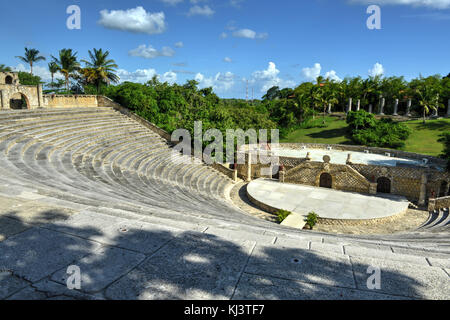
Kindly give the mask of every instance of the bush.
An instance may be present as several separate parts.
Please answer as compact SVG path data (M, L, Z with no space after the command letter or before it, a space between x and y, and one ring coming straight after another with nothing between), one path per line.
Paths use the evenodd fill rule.
M280 210L276 212L276 214L278 218L279 223L282 223L288 216L292 214L291 212L284 210Z
M307 216L305 220L307 225L309 226L311 230L312 230L315 225L317 224L319 217L315 212L310 212Z
M364 145L372 147L399 148L403 147L411 132L408 126L400 122L396 122L389 118L386 119L376 120L373 114L371 114L363 110L356 112L349 112L347 118L347 122L349 126L351 138L355 144Z
M26 72L19 72L18 75L20 84L23 85L38 85L42 83L41 79L39 76L31 75L30 73Z

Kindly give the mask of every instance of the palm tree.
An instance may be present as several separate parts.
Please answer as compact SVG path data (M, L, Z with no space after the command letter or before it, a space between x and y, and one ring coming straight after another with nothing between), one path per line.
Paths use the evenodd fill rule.
M416 89L416 92L418 96L419 105L422 107L423 111L423 124L427 123L426 122L426 115L429 114L430 110L437 110L439 106L439 95L434 93L432 89L429 86L425 85L420 89Z
M94 48L93 52L89 50L90 61L82 60L86 65L86 68L82 72L87 82L95 84L97 89L97 93L99 93L101 84L104 83L108 86L111 82L115 83L119 82L120 79L115 73L118 66L113 59L108 59L109 51L102 52L104 50Z
M5 64L0 64L0 72L11 72L12 70L11 68L4 65Z
M30 74L33 75L33 65L35 62L42 61L46 60L46 58L42 56L39 56L39 51L35 49L31 49L25 48L25 55L24 57L20 56L17 56L15 57L26 63L30 65Z
M79 62L78 62L76 57L77 53L73 53L72 49L63 49L59 51L59 58L52 56L53 61L57 64L59 73L60 71L65 77L66 88L67 92L69 89L69 79L75 75L75 72L79 70L80 66Z
M54 76L59 70L59 68L57 64L53 61L48 64L48 68L51 74L51 80L52 78L51 82L53 85L54 81Z

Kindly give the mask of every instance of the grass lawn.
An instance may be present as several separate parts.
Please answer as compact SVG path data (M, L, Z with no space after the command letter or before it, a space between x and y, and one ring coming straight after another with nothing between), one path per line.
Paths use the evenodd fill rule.
M416 120L405 122L412 129L412 133L407 141L403 150L406 151L435 156L441 155L443 148L443 144L438 142L439 135L446 131L450 131L450 119L441 119L437 120L428 120L424 126L422 120ZM285 138L280 140L283 143L312 143L335 144L353 144L346 135L346 131L347 125L345 121L332 117L326 117L326 127L320 127L299 129L291 133Z

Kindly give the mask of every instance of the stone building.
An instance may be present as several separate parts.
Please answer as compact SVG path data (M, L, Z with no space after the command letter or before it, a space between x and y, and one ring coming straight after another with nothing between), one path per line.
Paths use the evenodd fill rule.
M45 106L42 85L31 86L25 85L21 85L18 77L18 73L14 72L0 72L0 109L34 109Z
M366 194L392 194L404 196L411 201L423 205L431 198L449 196L450 175L445 169L445 160L434 157L394 150L356 146L325 145L315 144L280 144L280 148L294 150L304 148L311 150L323 150L326 154L327 148L346 153L361 153L370 158L370 155L382 155L389 154L388 158L394 156L403 159L413 160L418 165L399 163L395 165L379 165L370 163L358 163L349 156L345 163L332 163L330 156L325 156L320 160L312 160L309 156L309 152L306 157L290 157L282 156L278 157L278 165L272 168L273 175L269 178L275 178L285 183L300 184ZM255 155L249 156L251 146L245 146L240 151L246 153L245 164L239 164L236 169L239 176L247 181L258 178L268 176L263 174L262 168L266 168L272 165L259 163ZM282 166L283 170L279 172L278 168Z

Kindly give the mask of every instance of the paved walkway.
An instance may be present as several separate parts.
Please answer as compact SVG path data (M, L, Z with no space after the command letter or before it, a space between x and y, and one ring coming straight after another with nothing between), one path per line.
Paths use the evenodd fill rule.
M273 208L285 210L302 214L307 214L312 211L316 213L322 218L344 220L356 220L384 218L403 213L408 209L409 202L406 198L392 195L380 196L374 196L348 192L344 192L331 189L313 187L309 186L280 183L277 181L265 179L258 179L250 183L247 188L249 194L252 198Z
M88 211L74 212L35 201L2 198L0 211L3 228L4 239L0 244L0 299L212 299L446 299L450 299L449 260L444 252L418 251L386 244L366 244L306 234L275 236L269 230L250 230L243 226L233 230L232 225L224 225L220 228L195 224L179 224L177 228L162 225L151 217L138 216L131 220L114 213L104 214ZM371 265L381 269L380 289L371 290L367 287L368 269ZM69 266L78 266L81 273L81 289L70 290L67 286L70 275Z

